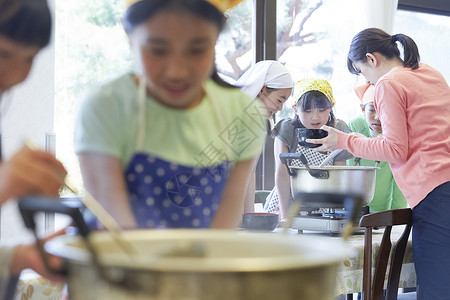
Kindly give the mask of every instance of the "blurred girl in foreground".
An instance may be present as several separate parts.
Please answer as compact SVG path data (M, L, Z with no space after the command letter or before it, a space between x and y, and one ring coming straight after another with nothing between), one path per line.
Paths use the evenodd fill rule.
M216 41L226 21L222 9L230 8L229 1L183 0L139 0L130 2L123 21L131 46L141 70L141 74L126 74L93 90L82 102L78 114L75 130L75 146L86 188L117 220L124 228L235 228L240 224L246 184L252 161L260 152L264 136L262 112L252 99L238 89L225 83L218 75L214 64Z

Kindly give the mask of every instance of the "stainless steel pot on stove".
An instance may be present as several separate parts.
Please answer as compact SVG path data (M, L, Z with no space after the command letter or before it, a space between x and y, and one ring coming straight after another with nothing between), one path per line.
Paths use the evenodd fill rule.
M45 246L45 252L49 252L66 260L69 296L71 300L108 299L144 299L159 300L178 299L182 300L249 299L290 299L323 300L333 299L335 295L337 269L339 264L348 251L343 240L330 240L324 237L313 237L271 233L253 233L241 231L178 229L156 230L139 230L124 232L122 238L139 250L138 255L128 256L108 232L90 232L78 214L76 208L65 208L54 199L23 198L18 203L27 227L34 228L34 215L39 206L70 215L79 228L81 236L62 236L49 241Z
M346 197L360 199L362 205L366 205L372 200L375 190L376 171L379 167L359 166L328 166L324 167L310 166L304 166L300 167L288 165L288 159L298 159L305 160L304 156L299 153L288 153L279 155L283 164L285 164L290 176L291 193L294 199L302 199L302 206L321 208L342 208ZM314 195L309 197L307 195Z
M294 196L305 193L325 193L341 195L350 195L357 196L362 198L362 205L366 205L372 200L375 189L376 167L364 166L330 166L321 168L315 167L309 167L313 170L319 170L328 172L329 176L327 179L319 179L311 176L305 167L290 167L291 171L294 175L290 177L291 185L291 191ZM343 207L338 203L334 202L330 202L318 207Z

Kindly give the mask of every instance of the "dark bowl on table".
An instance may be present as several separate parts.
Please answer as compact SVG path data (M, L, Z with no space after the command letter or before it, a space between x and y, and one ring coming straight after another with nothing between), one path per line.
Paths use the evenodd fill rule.
M266 231L273 231L277 227L278 223L279 216L277 214L267 213L244 213L242 221L242 228L249 230Z
M326 137L328 134L328 132L322 129L313 129L301 128L297 128L296 130L298 142L302 146L310 148L315 148L320 146L323 144L315 144L306 142L306 139L320 139Z

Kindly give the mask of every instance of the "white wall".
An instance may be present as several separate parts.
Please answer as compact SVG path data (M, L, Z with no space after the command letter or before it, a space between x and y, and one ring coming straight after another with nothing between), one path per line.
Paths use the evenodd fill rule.
M40 52L36 58L29 76L26 81L19 85L10 92L3 101L1 108L3 159L7 159L22 146L24 139L31 139L38 145L44 149L45 143L45 134L54 131L54 92L55 46L53 37L50 45ZM21 238L29 235L28 231L23 228L23 223L14 201L10 201L1 208L1 240ZM54 0L49 0L52 12L54 13Z

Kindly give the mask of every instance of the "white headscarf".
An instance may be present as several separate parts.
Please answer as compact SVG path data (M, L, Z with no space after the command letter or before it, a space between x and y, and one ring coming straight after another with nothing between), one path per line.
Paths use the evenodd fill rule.
M283 66L280 62L272 60L259 61L254 65L239 78L235 85L241 88L242 91L248 94L251 98L256 98L262 87L265 85L269 88L281 89L284 88L293 88L293 80L287 68Z

